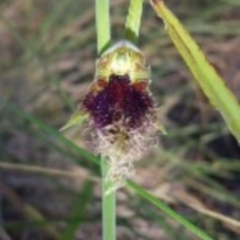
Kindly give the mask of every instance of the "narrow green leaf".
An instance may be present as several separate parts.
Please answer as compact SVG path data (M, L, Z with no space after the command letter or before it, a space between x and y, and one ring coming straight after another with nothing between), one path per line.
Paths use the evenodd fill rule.
M76 202L73 207L72 212L70 219L74 219L74 221L70 221L67 226L64 233L62 235L60 239L61 240L69 240L74 239L75 232L76 232L79 227L80 224L83 220L84 215L86 211L86 207L89 202L91 197L93 193L93 182L89 182L86 182L83 188L83 189L77 197Z
M32 47L31 43L25 38L22 35L13 25L11 22L0 13L0 19L1 21L14 38L18 43L19 45L29 56L34 57L36 56L36 54Z
M142 10L143 0L131 0L129 10L125 28L125 35L126 39L134 43L136 43L138 39L139 35L140 24L141 22Z
M8 102L4 99L0 97L0 103L2 103L6 109L13 113L18 117L27 121L28 121L35 126L40 130L48 134L53 137L54 137L64 144L69 147L69 149L75 150L79 155L84 157L94 163L98 163L99 165L99 159L91 153L83 149L76 145L71 141L66 138L60 133L54 129L50 127L35 117L19 109L13 104Z
M170 208L165 204L161 201L149 193L145 190L134 183L129 181L127 185L129 188L133 190L139 195L150 202L159 209L164 212L164 213L184 226L190 231L201 239L204 240L214 240L203 231L190 222L185 218L180 215Z
M88 116L88 115L78 110L76 111L75 111L68 121L59 131L63 131L72 127L76 125L78 125L82 123Z
M200 48L182 25L179 21L161 0L150 0L151 3L158 16L159 16L164 20L166 27L167 31L176 47L195 78L203 91L210 101L213 106L221 113L230 130L235 137L240 141L240 107L235 97L232 93L226 86L223 79L219 76L215 70L210 64L203 53Z
M52 10L45 18L42 24L41 25L41 30L40 28L41 33L41 37L42 36L48 32L51 28L56 23L58 19L64 11L66 11L67 8L75 2L75 0L61 0L63 1L59 1Z

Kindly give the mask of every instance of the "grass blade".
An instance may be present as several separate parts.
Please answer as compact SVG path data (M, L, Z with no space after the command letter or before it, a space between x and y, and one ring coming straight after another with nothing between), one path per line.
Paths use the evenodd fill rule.
M179 21L161 0L150 0L151 3L158 16L159 16L164 20L166 27L167 31L176 47L195 78L203 91L210 101L213 106L221 113L230 130L235 137L240 141L240 107L235 97L232 93L226 86L223 79L221 78L207 60L200 48L182 25Z
M76 203L74 205L72 213L70 218L75 220L70 222L69 222L68 226L67 226L65 231L60 239L61 240L69 240L74 239L74 235L79 226L79 225L83 219L83 217L85 213L86 207L93 193L93 182L89 182L86 182L83 188L83 190L77 197Z
M94 163L98 163L99 161L97 157L83 149L74 144L74 143L66 138L60 133L54 129L50 127L38 119L31 115L27 113L26 113L19 109L14 105L13 104L6 101L4 99L0 97L0 103L2 103L7 110L13 113L18 117L27 121L28 121L42 131L51 136L54 137L60 141L66 146L75 151L81 156L82 156L91 161Z
M174 211L161 201L152 195L142 188L138 186L134 183L132 182L128 182L128 187L133 190L139 195L150 202L155 206L162 211L167 215L178 222L183 225L191 232L203 240L213 240L213 238L212 238L205 233L205 232L198 228L186 219Z
M68 6L72 5L75 1L76 0L61 0L63 1L59 1L58 3L44 20L41 26L40 32L41 30L41 36L45 35L58 20L58 18L68 7Z
M34 57L36 56L36 54L31 45L22 35L13 25L11 22L0 13L0 19L4 24L8 30L16 40L21 47L29 56Z

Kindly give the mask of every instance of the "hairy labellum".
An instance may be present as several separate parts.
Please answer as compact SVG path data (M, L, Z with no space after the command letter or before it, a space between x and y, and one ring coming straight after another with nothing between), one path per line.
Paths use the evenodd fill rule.
M96 127L101 128L105 127L116 122L120 122L126 129L135 128L139 127L146 118L147 113L153 108L153 102L149 95L147 90L143 83L131 83L128 75L118 75L112 74L109 76L109 80L105 87L99 92L90 92L86 97L83 102L83 106L91 115L96 125Z
M141 52L133 45L126 41L121 41L104 53L97 62L95 79L89 91L84 98L80 105L80 110L86 112L89 116L89 126L91 130L92 141L96 151L100 154L108 159L109 165L109 171L106 177L115 182L115 189L123 185L125 179L131 176L134 173L133 162L141 158L153 145L157 138L158 121L154 102L149 91L150 75L149 69L145 64L145 60Z

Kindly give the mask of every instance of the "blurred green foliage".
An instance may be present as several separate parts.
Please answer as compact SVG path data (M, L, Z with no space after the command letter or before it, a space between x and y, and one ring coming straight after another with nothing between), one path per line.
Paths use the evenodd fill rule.
M47 227L52 226L57 232L74 235L76 239L100 239L101 217L98 176L100 169L85 159L93 156L82 151L57 131L76 107L77 103L87 89L94 76L94 66L97 55L94 10L93 1L60 0L43 1L31 0L5 1L0 3L0 139L0 181L5 187L0 189L0 237L8 235L12 239L43 239L52 239L57 237ZM168 131L168 137L162 137L160 147L138 165L138 174L134 180L151 191L158 197L168 202L177 211L216 239L230 240L239 239L239 184L240 158L238 145L228 131L217 113L211 107L196 86L189 80L190 76L165 32L164 27L160 30L160 21L156 16L147 1L144 6L139 46L146 55L149 63L152 67L153 81L151 87L155 97L159 103L164 124ZM207 54L210 60L220 73L227 80L227 84L239 98L239 43L240 2L235 0L217 0L186 1L168 0L168 5L194 36ZM119 194L119 239L195 239L195 237L143 200L124 189ZM111 3L113 41L124 38L124 25L129 1L116 0ZM83 128L68 132L67 137L74 139L77 145L84 146L82 139ZM44 217L41 221L30 211L22 211L26 205L33 208ZM88 204L83 204L81 209L74 210L81 199L88 199ZM88 182L90 178L94 183L93 190L89 190ZM21 201L14 201L12 193L16 193ZM81 218L76 218L74 211L80 211Z

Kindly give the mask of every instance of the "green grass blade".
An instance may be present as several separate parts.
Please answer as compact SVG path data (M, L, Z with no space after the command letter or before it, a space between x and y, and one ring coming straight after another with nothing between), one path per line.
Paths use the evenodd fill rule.
M129 10L125 28L125 38L134 43L137 43L137 40L139 36L140 23L141 23L142 10L143 0L131 0Z
M56 3L55 6L48 16L46 17L41 25L41 34L42 36L48 32L51 28L58 20L58 18L62 12L63 13L68 7L68 6L72 5L75 1L76 0L61 0L63 1L59 1L57 5Z
M38 119L31 115L27 113L26 113L19 109L14 105L6 101L2 98L0 96L0 103L2 103L6 109L13 113L18 117L27 121L28 121L42 131L57 139L67 146L70 149L75 150L79 155L84 157L94 163L98 163L100 161L97 157L83 149L74 144L73 142L64 137L61 133L50 127Z
M133 190L139 195L150 202L151 203L166 214L167 215L178 222L183 225L191 232L203 240L213 240L213 238L212 238L205 233L205 232L198 228L186 219L174 211L161 201L149 193L145 190L134 183L132 182L128 182L128 187Z
M21 47L29 56L34 57L36 56L36 54L33 49L30 42L27 41L17 29L13 26L11 22L0 13L0 19L4 24L8 30L16 40Z
M68 226L67 226L65 231L60 239L61 240L70 240L74 239L75 232L76 232L79 227L80 224L83 219L86 209L87 204L88 204L91 197L93 193L93 182L86 182L81 193L77 196L77 198L76 202L73 207L72 213L70 218L75 220L70 222L69 222Z
M223 79L221 78L207 60L200 48L179 21L173 14L166 6L163 1L159 0L150 0L151 3L158 16L160 16L164 21L168 32L173 42L187 65L200 86L203 91L210 101L213 106L221 113L225 121L233 135L240 141L240 107L235 97L232 93L226 86Z

